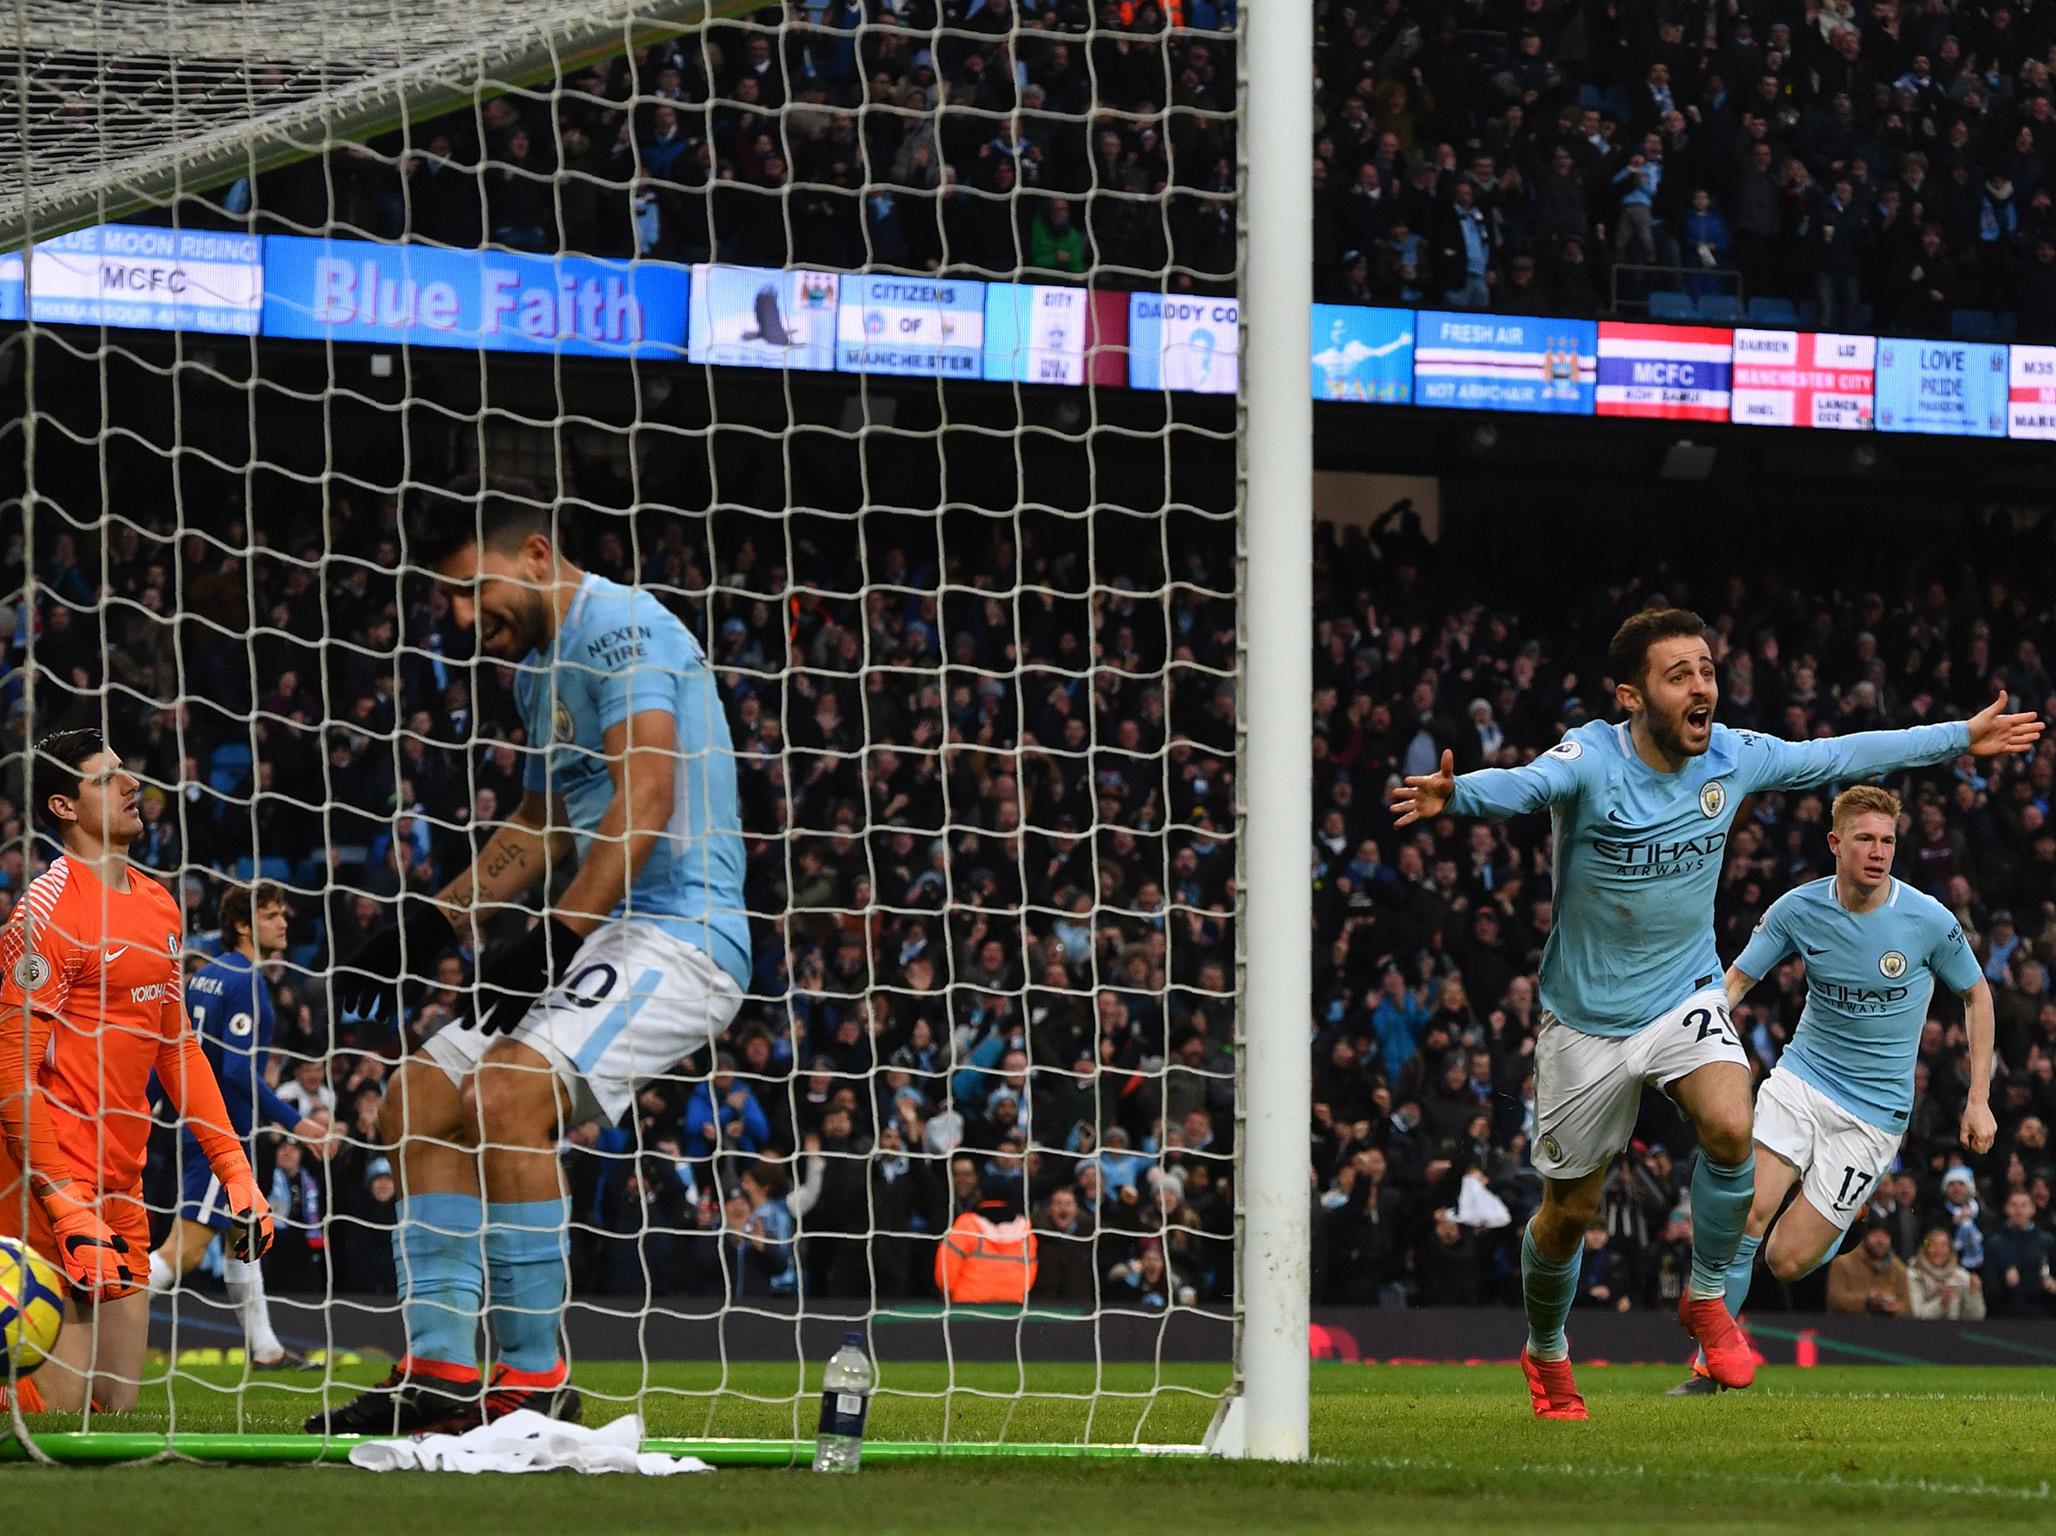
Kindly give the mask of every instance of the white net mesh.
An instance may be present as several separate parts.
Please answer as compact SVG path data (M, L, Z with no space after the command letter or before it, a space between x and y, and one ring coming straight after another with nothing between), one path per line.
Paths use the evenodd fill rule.
M66 32L52 6L12 13L72 73L40 70L0 198L38 230L76 221L45 188L94 202L100 224L0 268L1 351L11 607L1 901L25 925L25 888L59 851L23 776L30 742L93 726L142 783L132 858L175 894L191 973L225 949L223 894L275 881L292 911L282 949L223 993L186 989L277 1219L264 1322L212 1241L221 1171L163 1104L138 1183L157 1245L183 1232L199 1265L149 1301L152 1365L90 1327L102 1382L141 1380L148 1423L282 1431L380 1377L386 1357L508 1359L523 1314L544 1317L596 1419L634 1403L664 1435L810 1436L815 1373L848 1326L863 1328L883 1386L872 1434L911 1440L1195 1441L1228 1380L1235 1298L1237 484L1230 403L1236 356L1232 11L985 3L800 3L534 75L493 65L541 37L622 36L625 8L483 2L416 17L396 6L102 5ZM571 1108L533 1140L510 1091L466 1134L420 1097L396 1140L398 1082L441 1079L421 1053L599 857L643 856L608 729L652 714L675 722L655 845L686 873L636 884L619 914L630 948L580 953L558 1012L585 1011L525 1066L530 1086L556 1066ZM409 514L454 485L466 528L488 517L479 481L530 507L574 571L504 567L516 617L561 596L526 667L491 654L506 615L425 548ZM475 863L494 867L475 938L410 935L402 1027L343 1007L344 961ZM570 1215L556 1293L494 1249L499 1208L537 1200L537 1166L561 1172ZM538 782L549 830L578 834L543 881L499 879ZM71 1051L101 1050L127 978L105 970L74 994ZM461 1229L418 1199L466 1181L490 1203L469 1261L429 1251ZM166 154L187 197L115 226L104 212ZM390 132L351 141L332 109L355 90L396 96ZM117 929L119 901L78 901L60 928L89 948ZM33 1012L17 987L0 1045L28 1064ZM739 889L713 868L732 776ZM313 1373L258 1374L233 1351L308 1353ZM37 1199L17 1181L0 1202L33 1236ZM409 81L432 53L461 105ZM269 169L268 127L316 154ZM210 134L239 146L239 167L188 153ZM290 19L306 46L249 48ZM89 131L71 100L119 101Z
M309 4L302 0L17 0L0 20L13 68L0 84L0 113L17 145L0 163L0 247L52 234L210 186L222 177L317 155L341 139L472 102L481 95L561 74L582 58L611 56L634 42L696 22L716 9L699 0L653 0L633 6L597 0L468 0L462 5L419 7L378 0Z

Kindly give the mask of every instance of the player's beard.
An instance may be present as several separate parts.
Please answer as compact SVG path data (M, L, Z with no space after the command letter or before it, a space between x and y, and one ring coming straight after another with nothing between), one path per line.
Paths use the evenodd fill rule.
M547 651L551 641L551 605L547 595L539 591L528 591L523 594L522 608L519 617L519 628L524 654L530 651Z
M546 652L551 640L550 609L548 598L542 592L523 590L518 595L510 610L501 621L501 629L514 642L501 659L518 660L534 652Z
M1710 729L1705 742L1696 747L1689 746L1685 739L1685 714L1694 706L1689 703L1675 711L1667 713L1652 704L1648 710L1648 728L1651 741L1663 755L1672 759L1683 759L1703 754L1710 746Z

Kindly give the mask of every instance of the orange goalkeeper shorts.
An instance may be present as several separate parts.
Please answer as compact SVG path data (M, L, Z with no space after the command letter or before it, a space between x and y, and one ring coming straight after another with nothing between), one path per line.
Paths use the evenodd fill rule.
M63 1270L62 1256L41 1200L27 1191L20 1167L10 1149L0 1144L0 1236L22 1239L35 1251ZM139 1288L147 1283L151 1250L149 1214L140 1183L124 1191L98 1191L97 1196L98 1213L114 1233L125 1238L129 1246L129 1265Z

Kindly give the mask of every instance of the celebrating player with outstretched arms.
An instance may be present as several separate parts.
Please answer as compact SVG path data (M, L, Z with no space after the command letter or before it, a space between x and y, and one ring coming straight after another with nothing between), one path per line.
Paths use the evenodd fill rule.
M1955 916L1939 902L1891 877L1901 802L1885 789L1864 784L1845 791L1834 802L1829 842L1836 873L1792 890L1773 903L1723 981L1730 1008L1787 957L1803 957L1808 994L1795 1035L1757 1094L1753 1124L1758 1156L1747 1228L1727 1273L1726 1305L1739 1317L1760 1246L1774 1276L1789 1283L1827 1262L1898 1152L1911 1114L1918 1046L1936 979L1963 998L1970 1035L1970 1082L1958 1134L1975 1154L1989 1151L1997 1130L1989 1102L1995 1014L1990 988ZM1720 1386L1701 1366L1674 1393L1716 1393ZM1778 1216L1793 1182L1802 1182L1799 1197Z
M1524 1232L1521 1272L1530 1333L1521 1359L1537 1417L1582 1419L1588 1415L1574 1382L1563 1328L1576 1290L1583 1234L1596 1210L1608 1163L1629 1141L1645 1082L1670 1094L1694 1124L1700 1145L1692 1178L1693 1260L1679 1319L1701 1344L1713 1379L1736 1388L1753 1380L1753 1357L1722 1300L1755 1188L1750 1068L1732 1024L1714 937L1713 907L1729 829L1744 799L1757 791L1831 784L1941 762L1966 752L1981 756L2022 751L2042 733L2033 714L2003 714L1998 699L1971 720L1794 743L1714 724L1719 687L1703 620L1680 609L1651 609L1627 619L1610 642L1609 668L1624 721L1583 725L1528 765L1455 775L1447 751L1436 774L1408 777L1390 798L1399 826L1442 814L1503 818L1548 808L1553 816L1556 916L1540 965L1542 1024L1536 1044L1537 1169L1546 1177L1543 1204Z
M78 1409L91 1400L116 1411L136 1403L147 1332L149 1228L141 1181L151 1124L149 1084L153 1072L213 1171L231 1224L233 1257L254 1263L271 1244L272 1220L200 1042L186 1020L181 984L181 910L166 888L129 864L126 850L143 829L137 807L140 785L95 730L72 730L46 737L31 750L31 801L61 838L64 851L27 889L0 936L0 1234L17 1237L62 1266L71 1285L66 1324L44 1373L21 1387L24 1408Z
M345 1006L364 1012L406 975L422 979L474 910L512 902L544 882L551 863L577 852L578 872L531 931L481 969L475 1016L443 1027L399 1070L380 1121L383 1135L401 1146L404 1199L394 1243L408 1350L385 1383L306 1426L322 1433L458 1430L523 1407L567 1417L578 1413L559 1345L569 1213L556 1147L561 1122L620 1118L640 1088L720 1034L739 1010L750 967L741 839L731 738L705 655L684 624L653 596L582 571L557 549L545 508L496 491L477 502L447 502L417 522L409 552L447 584L459 622L474 622L483 654L519 666L515 695L530 748L521 805L463 874L343 964L336 989ZM475 1332L488 1302L498 1364L491 1383L482 1382Z

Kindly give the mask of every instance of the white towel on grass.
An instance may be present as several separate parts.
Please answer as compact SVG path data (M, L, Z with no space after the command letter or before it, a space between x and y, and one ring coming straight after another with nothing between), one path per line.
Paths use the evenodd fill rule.
M639 1414L627 1414L598 1429L566 1423L531 1410L522 1410L459 1435L431 1435L407 1439L369 1442L352 1447L348 1459L352 1465L377 1472L412 1470L476 1473L518 1473L565 1470L596 1474L622 1472L656 1476L709 1472L714 1469L699 1458L640 1451L644 1426Z

